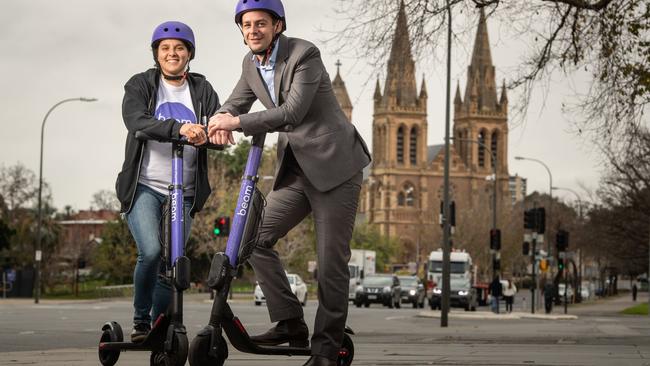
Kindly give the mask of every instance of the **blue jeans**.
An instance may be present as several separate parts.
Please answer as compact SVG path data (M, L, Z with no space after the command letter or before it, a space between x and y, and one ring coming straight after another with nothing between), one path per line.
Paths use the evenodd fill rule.
M136 242L138 251L138 255L134 273L134 323L143 323L150 324L153 316L154 321L161 314L165 312L171 301L172 289L170 284L166 283L159 277L161 258L161 250L160 233L163 205L167 196L160 193L142 184L138 184L131 210L126 216L127 221L130 231ZM184 197L184 204L186 241L189 236L192 220L189 214L193 201L193 197Z

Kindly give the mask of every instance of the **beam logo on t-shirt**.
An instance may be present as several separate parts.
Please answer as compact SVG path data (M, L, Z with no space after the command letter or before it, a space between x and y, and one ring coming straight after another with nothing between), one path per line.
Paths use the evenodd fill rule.
M196 123L196 117L193 111L192 111L182 103L174 102L164 102L156 109L155 114L156 119L161 120L174 119L178 122L183 123Z

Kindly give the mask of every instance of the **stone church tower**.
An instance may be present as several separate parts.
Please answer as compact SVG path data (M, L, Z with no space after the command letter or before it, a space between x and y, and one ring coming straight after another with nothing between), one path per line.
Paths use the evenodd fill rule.
M398 262L424 262L429 251L439 248L442 240L442 231L439 224L439 209L442 198L444 166L444 144L428 146L427 101L428 96L424 79L418 93L415 66L412 55L405 9L402 1L399 9L383 92L378 79L374 94L373 139L373 162L362 190L360 213L384 235L400 239L402 252ZM492 63L485 14L481 11L470 65L468 71L464 99L458 85L454 102L453 131L455 138L450 150L450 193L456 207L456 218L458 231L458 241L475 242L481 238L469 238L469 230L484 232L483 241L487 242L492 213L491 198L495 191L492 164L497 166L497 224L504 212L512 207L507 164L507 98L504 86L498 98L495 81L495 69ZM491 159L491 152L496 153L496 159Z

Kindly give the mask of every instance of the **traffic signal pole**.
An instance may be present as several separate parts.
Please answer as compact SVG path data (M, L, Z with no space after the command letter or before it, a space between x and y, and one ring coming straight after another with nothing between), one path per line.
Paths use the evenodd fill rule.
M536 275L536 245L537 233L533 231L532 236L532 251L531 255L532 269L532 276L531 299L531 313L535 315L535 295L537 286Z

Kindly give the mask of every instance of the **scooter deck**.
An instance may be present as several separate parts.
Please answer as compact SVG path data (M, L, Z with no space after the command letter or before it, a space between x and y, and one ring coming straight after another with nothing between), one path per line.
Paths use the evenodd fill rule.
M238 350L246 353L272 355L284 355L293 356L291 355L307 356L311 355L311 347L272 346L259 345L251 341L250 337L241 322L236 316L231 319L223 319L222 326L232 345Z
M157 320L151 330L143 341L138 343L130 342L100 342L98 347L100 351L123 350L138 351L162 351L164 347L164 342L166 338L169 325L170 325L170 318L162 314Z

